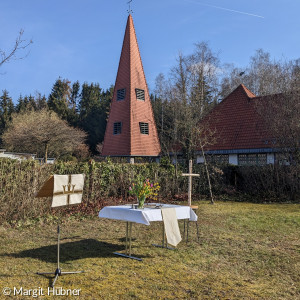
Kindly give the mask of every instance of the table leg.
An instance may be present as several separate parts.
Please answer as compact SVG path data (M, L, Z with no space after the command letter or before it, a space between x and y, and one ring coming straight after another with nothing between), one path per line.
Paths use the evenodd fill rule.
M163 223L162 238L162 245L155 244L151 244L156 247L165 248L169 250L175 250L177 249L168 246L167 240L165 234L165 230L164 225Z
M189 236L189 223L192 222L188 219L184 219L184 226L183 235L186 242L188 242ZM199 243L200 238L199 234L198 221L194 221L196 226L197 234L197 239Z
M129 233L129 256L131 256L131 249L132 235L132 224L130 221L129 228L130 226Z
M117 252L112 253L126 258L136 259L134 260L142 261L142 259L137 257L132 256L131 254L131 250L132 232L132 222L127 222L126 225L126 231L125 248L125 254Z
M126 222L126 233L125 248L125 253L128 254L128 230L129 224L130 223Z
M186 242L188 242L189 234L189 220L187 220L187 237Z

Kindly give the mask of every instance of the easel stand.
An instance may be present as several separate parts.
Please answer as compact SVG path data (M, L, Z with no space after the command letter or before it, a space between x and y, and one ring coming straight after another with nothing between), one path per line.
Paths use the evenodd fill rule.
M60 268L60 225L58 222L57 231L58 236L57 241L57 268L54 273L52 272L37 272L38 275L49 275L53 274L55 277L52 283L52 286L53 288L59 276L67 274L73 274L84 273L84 271L76 271L66 272L62 272Z
M165 231L164 224L163 225L162 241L162 245L156 244L152 244L153 246L161 248L165 248L169 250L175 250L177 249L168 246L167 240L165 235Z

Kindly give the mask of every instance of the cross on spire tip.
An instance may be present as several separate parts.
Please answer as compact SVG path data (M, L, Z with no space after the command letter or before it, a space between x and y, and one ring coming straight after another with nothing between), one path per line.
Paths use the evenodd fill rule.
M130 16L133 12L131 8L131 2L134 0L131 0L126 3L130 6L129 7L127 11Z

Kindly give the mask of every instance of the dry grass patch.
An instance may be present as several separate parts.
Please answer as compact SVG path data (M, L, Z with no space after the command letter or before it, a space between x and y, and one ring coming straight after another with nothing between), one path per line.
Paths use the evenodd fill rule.
M97 218L66 218L62 227L61 265L62 271L75 270L85 270L84 274L60 276L56 286L66 289L81 289L80 299L300 299L300 204L274 204L270 205L227 202L211 205L206 202L199 202L199 221L201 240L199 245L196 241L196 231L194 224L190 224L190 243L181 242L175 251L152 247L151 243L158 243L161 239L161 223L154 223L150 226L135 224L133 228L133 254L143 258L143 262L117 257L111 253L123 250L125 223ZM21 287L31 289L41 287L46 290L52 278L34 274L38 271L56 271L56 224L39 223L27 227L23 226L19 228L0 227L0 267L1 287ZM180 222L181 230L184 223Z

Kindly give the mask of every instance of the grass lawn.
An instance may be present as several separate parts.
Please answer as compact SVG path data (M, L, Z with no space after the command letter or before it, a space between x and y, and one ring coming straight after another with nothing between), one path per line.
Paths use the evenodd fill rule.
M62 226L61 237L61 271L86 270L83 274L66 275L59 277L56 286L65 289L80 289L80 296L55 297L59 299L69 298L92 299L300 299L300 204L256 204L229 202L219 202L215 205L211 205L207 202L199 202L200 244L196 240L196 229L194 224L190 223L190 241L180 243L175 251L152 247L151 243L159 243L161 239L162 222L154 223L149 226L133 224L133 255L143 258L142 262L124 258L113 255L113 251L123 251L125 228L125 222L100 219L96 217L65 219ZM6 287L26 290L42 288L45 295L53 277L36 275L37 270L54 272L56 268L56 223L41 222L33 225L23 226L18 228L0 227L0 274L1 280L0 299L10 299L2 295L2 289ZM16 299L27 299L33 297L19 296L10 297ZM39 298L51 298L46 295ZM183 221L179 226L183 229Z

